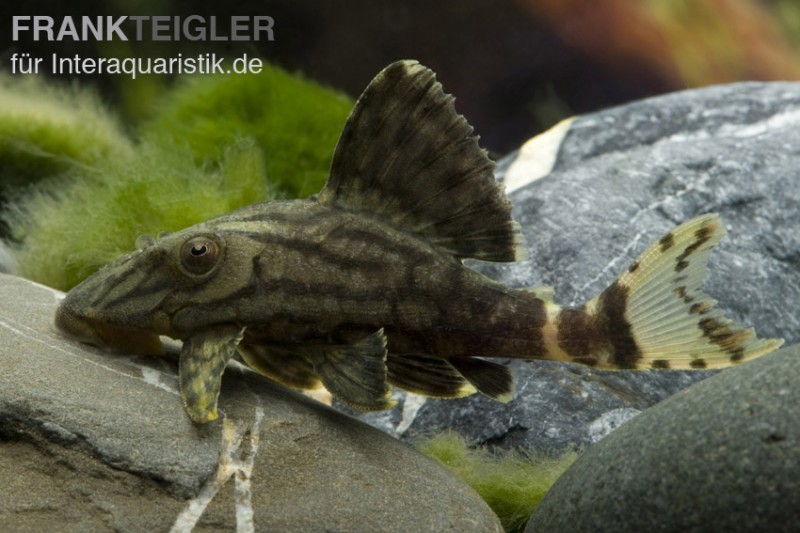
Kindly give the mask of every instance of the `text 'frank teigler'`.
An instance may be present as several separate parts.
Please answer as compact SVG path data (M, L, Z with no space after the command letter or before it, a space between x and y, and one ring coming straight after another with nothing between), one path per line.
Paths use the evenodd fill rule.
M186 17L176 16L67 16L59 18L48 16L12 16L12 40L17 41L24 38L30 38L34 41L141 41L145 40L158 41L274 41L274 19L269 16L232 16L224 21L224 17L191 15Z

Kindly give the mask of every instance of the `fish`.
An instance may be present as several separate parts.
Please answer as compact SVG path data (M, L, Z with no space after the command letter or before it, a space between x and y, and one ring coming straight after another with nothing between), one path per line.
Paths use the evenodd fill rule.
M610 369L724 368L778 349L781 339L764 339L726 318L701 288L711 250L726 233L718 214L703 214L676 227L652 245L604 291L578 308L556 304L552 288L510 288L479 273L464 261L515 262L527 257L521 231L511 215L511 203L494 176L494 164L432 71L411 59L390 64L369 83L347 120L333 155L328 181L320 192L306 199L267 201L250 205L171 234L140 240L138 249L106 265L70 291L56 309L55 326L68 337L112 351L156 355L164 352L161 335L182 341L178 368L180 395L189 418L199 425L216 419L222 375L230 359L236 358L271 380L295 389L326 388L341 403L361 411L390 409L392 387L437 398L461 398L477 392L506 403L514 397L514 376L507 366L491 359L551 359Z

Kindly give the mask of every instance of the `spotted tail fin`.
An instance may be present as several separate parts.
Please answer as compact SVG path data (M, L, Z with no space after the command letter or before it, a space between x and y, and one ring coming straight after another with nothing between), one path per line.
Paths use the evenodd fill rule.
M586 305L586 312L596 320L598 334L605 338L607 348L597 360L597 367L643 369L718 368L725 367L765 354L778 348L784 342L779 339L759 339L753 329L745 329L725 317L722 311L714 307L716 302L701 291L710 252L726 233L717 214L710 214L697 217L679 226L651 246L606 290Z

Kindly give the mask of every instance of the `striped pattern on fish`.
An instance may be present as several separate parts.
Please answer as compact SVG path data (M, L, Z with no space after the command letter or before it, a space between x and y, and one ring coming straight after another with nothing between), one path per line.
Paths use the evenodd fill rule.
M337 146L328 183L319 194L309 199L257 203L156 240L143 239L139 250L104 267L70 292L57 310L56 325L73 338L111 349L141 353L159 353L159 334L183 340L180 370L181 395L192 421L200 423L215 419L221 377L228 360L237 353L257 372L295 389L326 386L336 398L360 410L390 408L390 385L437 397L461 397L478 391L504 402L513 397L513 377L506 367L485 358L554 359L613 369L714 368L728 366L776 349L780 340L764 340L728 320L700 290L710 251L725 233L718 216L709 213L686 222L654 244L606 290L579 308L563 308L553 301L551 289L512 289L463 266L463 258L511 262L525 257L521 234L510 214L510 203L493 177L493 165L431 71L410 60L392 64L375 78L358 101Z

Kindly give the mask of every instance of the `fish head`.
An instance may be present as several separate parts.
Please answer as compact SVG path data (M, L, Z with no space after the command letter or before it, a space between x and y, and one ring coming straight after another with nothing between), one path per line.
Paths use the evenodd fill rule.
M164 351L159 335L183 340L199 329L215 325L238 323L238 311L234 303L226 304L228 297L246 287L252 276L254 251L251 242L236 235L214 230L205 223L156 239L138 239L140 249L119 258L99 270L71 290L61 302L56 312L55 323L60 330L72 338L112 351L160 356Z

